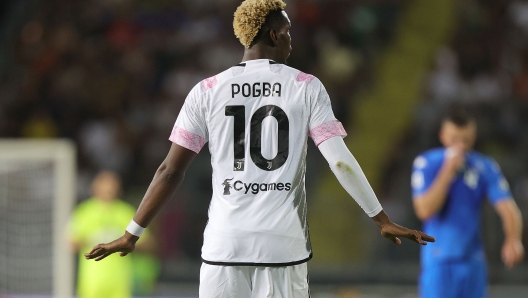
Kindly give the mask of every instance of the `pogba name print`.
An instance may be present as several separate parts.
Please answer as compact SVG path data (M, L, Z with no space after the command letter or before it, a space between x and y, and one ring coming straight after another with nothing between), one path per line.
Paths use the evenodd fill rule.
M266 82L257 82L252 84L246 83L241 85L237 84L231 84L232 94L232 98L235 98L235 95L241 95L245 97L261 97L259 96L268 97L272 96L275 97L281 97L281 91L282 87L280 83L273 83L273 84Z

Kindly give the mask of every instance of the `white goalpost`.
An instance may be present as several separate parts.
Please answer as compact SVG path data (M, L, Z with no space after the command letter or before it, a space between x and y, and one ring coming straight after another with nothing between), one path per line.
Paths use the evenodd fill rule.
M74 284L73 257L67 237L66 228L75 201L76 189L76 151L73 143L65 140L0 140L0 295L35 295L59 297L72 297Z

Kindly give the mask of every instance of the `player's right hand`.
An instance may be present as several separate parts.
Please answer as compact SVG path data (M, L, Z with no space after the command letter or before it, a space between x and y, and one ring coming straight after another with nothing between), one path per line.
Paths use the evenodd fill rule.
M443 166L447 167L453 174L463 167L465 161L465 157L463 148L460 146L454 146L447 148L445 154L444 164Z
M122 257L134 251L135 247L135 243L139 237L134 236L126 232L126 234L119 238L109 243L96 245L90 252L84 254L86 260L95 259L95 261L99 261L114 253L119 252Z

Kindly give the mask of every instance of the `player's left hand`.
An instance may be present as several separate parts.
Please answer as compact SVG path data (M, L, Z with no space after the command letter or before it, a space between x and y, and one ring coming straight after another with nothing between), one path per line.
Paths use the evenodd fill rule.
M385 212L382 210L379 214L373 217L373 219L376 223L380 229L380 232L382 236L390 240L399 246L401 243L400 237L406 238L410 240L418 243L422 245L427 245L427 242L435 242L435 238L424 233L416 230L412 230L391 222Z
M435 242L435 238L417 230L412 230L391 222L389 222L382 227L380 232L382 236L390 240L399 246L401 244L401 240L398 238L401 237L406 238L410 240L418 243L422 245L427 245L427 242Z
M135 250L135 244L139 237L129 234L127 231L126 234L119 238L109 243L96 245L90 252L84 254L86 260L95 259L95 261L99 261L116 252L120 252L120 256L124 257Z
M521 241L517 239L506 239L503 245L501 252L501 256L504 263L509 269L513 268L517 264L523 259L524 255L524 248Z

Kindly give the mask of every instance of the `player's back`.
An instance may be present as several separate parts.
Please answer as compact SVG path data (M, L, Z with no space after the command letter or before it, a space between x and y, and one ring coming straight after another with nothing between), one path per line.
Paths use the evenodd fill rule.
M309 132L317 143L329 137L345 134L341 124L335 120L327 93L319 80L312 76L273 61L264 59L248 61L203 81L192 90L176 122L173 141L188 132L187 138L202 137L202 144L208 140L212 158L213 174L213 195L209 211L209 221L204 234L203 260L210 263L263 263L284 264L304 261L310 258L311 252L306 217L306 205L304 180L307 143Z

